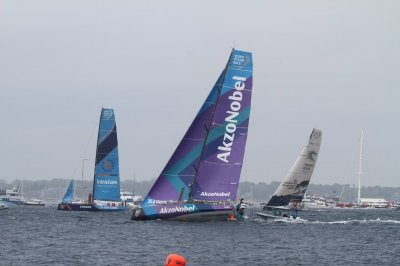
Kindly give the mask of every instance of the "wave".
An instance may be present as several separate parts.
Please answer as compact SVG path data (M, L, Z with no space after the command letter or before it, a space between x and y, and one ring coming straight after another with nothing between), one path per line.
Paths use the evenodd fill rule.
M385 224L400 224L400 220L393 220L389 219L387 220L383 220L378 217L377 219L364 219L360 220L356 219L347 220L329 221L313 221L309 223L318 224L371 224L375 223L376 224L380 223Z
M327 221L312 221L299 218L295 219L279 218L271 220L268 221L270 222L285 223L289 223L316 224L345 224L343 225L352 224L400 224L400 220L393 220L391 219L383 220L378 217L377 219L351 219L347 220ZM264 222L266 221L264 219L256 218L255 221Z

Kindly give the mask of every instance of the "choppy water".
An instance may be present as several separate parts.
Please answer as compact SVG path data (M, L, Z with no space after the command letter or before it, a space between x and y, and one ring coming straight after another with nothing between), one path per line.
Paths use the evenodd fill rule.
M400 210L333 210L305 211L300 214L303 221L291 223L258 219L256 215L257 209L248 209L248 219L244 222L218 222L196 223L165 221L131 221L127 215L119 213L73 212L57 211L55 207L36 207L20 206L0 211L1 236L0 257L0 265L163 265L167 255L171 253L179 253L187 259L189 265L400 265Z

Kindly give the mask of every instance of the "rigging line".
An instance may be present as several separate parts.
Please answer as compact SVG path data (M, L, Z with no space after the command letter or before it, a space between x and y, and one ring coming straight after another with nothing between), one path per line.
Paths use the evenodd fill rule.
M201 151L200 155L199 156L199 160L196 168L195 169L195 175L190 186L189 196L189 200L191 200L193 196L192 195L193 188L196 181L196 179L203 155L205 147L209 134L213 121L218 104L222 89L222 88L219 84L218 89L218 96L216 100L215 104L213 107L212 115L208 126L206 129L206 134ZM225 81L226 75L228 71L229 64L231 60L233 55L234 49L232 49L229 59L224 69L223 79L221 83L221 85L223 85Z
M95 182L96 170L96 166L98 155L98 149L100 141L100 131L102 122L103 112L104 109L102 108L100 115L99 123L98 126L98 130L96 146L96 152L94 165L93 174L93 185L92 190L93 196L95 195L96 181ZM116 121L115 120L114 126L116 125ZM118 143L117 144L118 146Z
M93 126L93 127L89 136L86 142L86 145L83 151L83 155L82 158L86 158L88 148L91 140L93 136L96 129L97 123L97 121ZM74 177L76 173L82 162L81 158L79 161L80 162L77 162L75 167L73 171L72 177L73 179L73 175Z
M347 173L345 177L345 181L343 186L339 197L339 201L340 201L343 195L344 191L346 185L352 170L353 170L355 158L356 156L356 152L354 149L352 159L350 164L349 164Z
M196 141L205 141L202 139L188 138L186 138L184 137L183 139L187 140Z
M216 165L229 166L240 166L243 164L237 163L218 163L205 160L204 159L203 163L207 163Z

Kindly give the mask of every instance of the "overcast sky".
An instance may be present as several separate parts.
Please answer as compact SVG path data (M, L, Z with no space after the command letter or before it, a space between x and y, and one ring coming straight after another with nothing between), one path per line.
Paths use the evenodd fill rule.
M362 185L400 186L398 167L400 163L400 106L400 1L214 1L0 1L0 100L1 126L0 179L25 179L80 178L82 159L86 157L85 179L91 180L93 173L98 122L101 106L115 108L118 129L121 179L132 179L134 171L138 180L157 178L205 99L226 63L233 44L239 49L253 52L254 66L253 99L244 170L240 181L280 181L293 163L314 127L324 130L322 144L312 183L356 183L360 132L364 129L364 164Z

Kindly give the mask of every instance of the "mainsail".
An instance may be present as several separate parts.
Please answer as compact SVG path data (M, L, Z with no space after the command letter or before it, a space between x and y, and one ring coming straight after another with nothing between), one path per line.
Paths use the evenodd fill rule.
M322 131L317 129L313 129L308 141L283 181L279 186L270 200L267 204L267 207L274 207L285 206L292 202L301 202L310 181L317 159L319 152L322 136Z
M71 180L64 196L62 200L62 203L71 203L73 199L74 189L74 180Z
M114 112L113 109L108 109L102 108L100 119L98 136L95 165L93 189L93 200L116 201L120 201L120 186L119 167L118 150L117 131Z
M252 82L252 66L251 53L233 50L227 65L221 74L206 100L167 164L144 200L143 205L160 204L188 200L190 195L192 199L215 199L219 198L235 200L243 157L244 145L246 139ZM211 155L216 157L219 153L224 160L221 165L213 168L203 166L205 161L212 163ZM221 190L222 194L217 195L230 195L227 197L215 196L215 192ZM214 183L203 176L208 173L211 179L216 179ZM200 195L202 191L211 196L205 197ZM224 140L224 134L230 134L228 140ZM208 190L202 189L212 188L210 195ZM218 150L219 147L226 150ZM225 121L226 117L230 121Z
M212 113L218 97L218 90L222 83L222 80L225 74L225 69L218 79L216 83L184 136L162 172L149 192L143 203L144 204L164 203L176 201L180 198L184 200L188 199L189 189L188 187L191 183L195 175L202 147L207 133L203 126L210 124Z
M237 192L242 165L243 161L248 129L251 100L252 86L252 74L253 66L251 53L241 51L233 50L229 61L217 103L208 132L207 137L196 177L195 177L191 195L195 200L216 201L224 201L228 200L235 201Z

